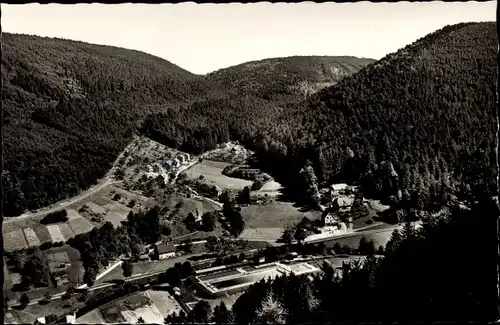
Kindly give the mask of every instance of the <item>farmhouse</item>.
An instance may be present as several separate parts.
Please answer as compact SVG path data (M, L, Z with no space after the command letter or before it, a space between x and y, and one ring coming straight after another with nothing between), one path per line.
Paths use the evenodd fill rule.
M155 250L157 255L160 260L172 257L176 256L175 255L175 247L173 243L170 242L166 244L162 243L156 245Z

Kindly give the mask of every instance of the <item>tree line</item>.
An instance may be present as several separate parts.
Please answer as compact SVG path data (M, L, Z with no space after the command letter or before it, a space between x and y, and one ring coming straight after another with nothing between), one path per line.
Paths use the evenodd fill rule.
M498 298L495 284L497 280L496 268L495 225L499 210L497 202L484 194L473 198L477 201L469 210L456 205L449 213L436 218L426 220L421 228L416 229L408 222L401 231L395 230L382 257L374 255L370 243L363 239L359 246L371 253L364 261L345 263L340 269L340 274L327 263L322 265L322 272L311 277L290 275L259 281L243 292L230 309L219 304L213 311L206 302L199 302L188 315L181 313L169 317L165 323L200 322L205 323L212 321L218 324L230 323L245 324L265 323L282 324L315 324L336 322L391 321L489 321L498 316ZM468 264L463 262L468 259L475 262Z

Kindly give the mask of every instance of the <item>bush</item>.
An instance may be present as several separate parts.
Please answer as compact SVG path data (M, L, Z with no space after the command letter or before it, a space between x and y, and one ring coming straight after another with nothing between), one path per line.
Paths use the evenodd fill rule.
M68 219L66 210L61 210L54 212L47 215L40 221L41 224L45 224L57 223L66 222Z

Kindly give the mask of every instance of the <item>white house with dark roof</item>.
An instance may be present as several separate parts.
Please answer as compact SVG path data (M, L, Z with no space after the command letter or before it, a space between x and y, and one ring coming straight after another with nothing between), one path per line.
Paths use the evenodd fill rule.
M167 242L169 243L161 243L157 245L156 244L155 251L158 256L160 260L173 257L175 256L176 252L174 244L171 242Z
M336 224L337 222L337 217L330 213L327 213L323 220L324 226L332 226Z

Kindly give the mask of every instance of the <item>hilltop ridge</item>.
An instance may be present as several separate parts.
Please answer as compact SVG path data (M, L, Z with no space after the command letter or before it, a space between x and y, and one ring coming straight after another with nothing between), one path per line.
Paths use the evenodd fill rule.
M349 56L289 56L291 57L273 58L248 62L215 71L206 76L208 80L215 80L225 85L233 87L241 94L251 94L262 98L288 102L305 98L321 89L333 85L343 78L352 74L369 64L376 61L372 59L360 58Z

